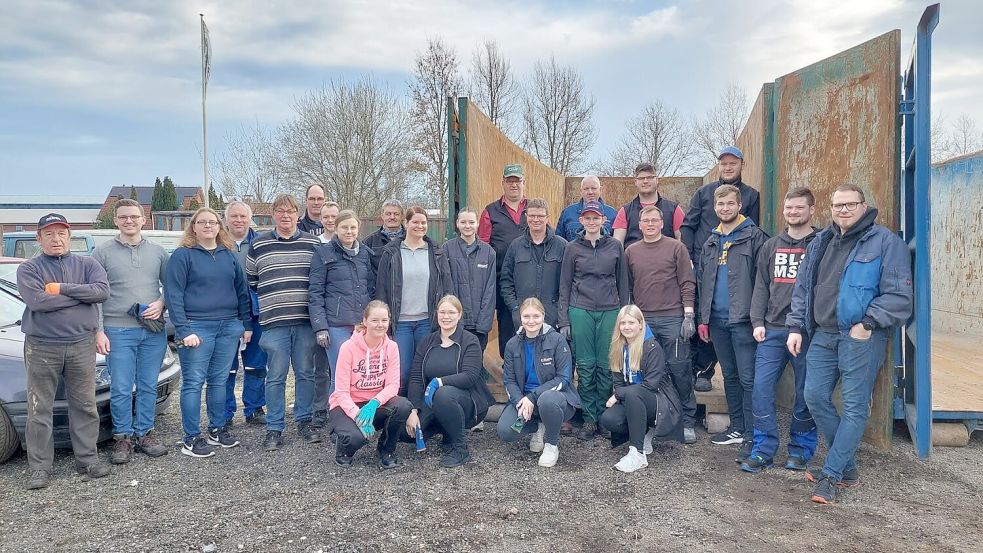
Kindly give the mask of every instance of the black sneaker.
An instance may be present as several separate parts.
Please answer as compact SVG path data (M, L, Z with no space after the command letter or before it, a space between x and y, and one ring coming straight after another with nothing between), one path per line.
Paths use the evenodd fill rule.
M105 477L111 473L110 465L99 460L89 465L84 465L76 460L75 468L77 473L84 476L87 480Z
M26 489L31 490L46 488L50 482L50 475L49 471L43 470L34 470L26 486Z
M741 463L741 470L754 474L758 473L773 466L773 461L770 459L766 459L759 455L751 455L749 458Z
M230 431L233 428L234 424L233 418L234 417L231 416L227 417L226 421L223 426L222 429L226 431Z
M579 440L584 441L588 441L593 439L597 435L598 431L598 425L594 422L584 422L580 429L576 432L576 436Z
M267 420L266 415L263 409L264 408L260 408L250 415L246 417L246 421L248 425L264 426L267 424Z
M298 434L304 442L311 444L320 443L322 439L321 435L317 428L314 426L312 420L299 423L298 428Z
M315 429L321 429L325 427L329 419L328 412L327 410L316 410L310 423Z
M860 479L858 469L854 468L855 469L845 471L842 478L836 483L839 488L850 488L858 486L860 483ZM814 467L806 469L806 477L808 481L816 483L826 476L821 467Z
M713 387L710 379L703 377L699 377L695 379L694 390L697 392L708 392L712 391Z
M803 456L799 455L789 455L786 462L784 468L790 470L799 471L803 471L807 469L807 462Z
M202 436L196 436L196 437L184 440L181 450L182 454L197 458L206 458L214 455L215 451Z
M398 462L395 452L390 453L380 453L380 459L379 463L381 469L391 469L397 467L399 463Z
M831 477L824 475L815 486L811 499L814 502L822 504L829 504L835 502L837 494L837 486Z
M711 438L711 442L718 445L742 444L744 440L742 432L731 427L730 427L722 432L715 435Z
M736 463L740 464L744 462L749 459L751 455L753 442L749 440L744 440L739 449L737 457L735 459Z
M116 439L110 459L112 464L125 464L129 462L134 448L131 438L127 435L119 435L114 438Z
M225 448L230 448L238 446L240 443L228 430L223 427L222 429L211 429L207 434L206 440L209 445L218 446Z
M452 468L461 466L467 463L470 459L469 449L465 443L460 445L452 446L447 453L444 454L441 459L441 465L446 468Z
M283 444L282 434L281 431L275 431L271 430L267 432L262 444L265 451L277 451Z

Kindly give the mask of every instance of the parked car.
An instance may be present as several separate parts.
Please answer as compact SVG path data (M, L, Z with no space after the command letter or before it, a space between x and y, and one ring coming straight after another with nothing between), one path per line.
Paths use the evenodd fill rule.
M24 444L27 419L27 376L23 353L25 337L21 330L21 321L25 305L16 294L0 281L0 463L6 461ZM169 344L158 375L156 410L158 415L165 411L173 394L179 393L180 363L173 345ZM104 356L96 355L96 400L100 421L99 441L103 441L112 437L112 424L110 406L110 376ZM54 405L53 428L54 444L56 448L71 448L67 401L63 381L58 388ZM7 269L11 264L0 264L0 268Z
M24 231L8 232L3 234L3 256L27 259L36 256L40 251L36 233ZM71 238L69 247L71 252L80 255L90 255L95 246L93 238L84 234L74 233Z

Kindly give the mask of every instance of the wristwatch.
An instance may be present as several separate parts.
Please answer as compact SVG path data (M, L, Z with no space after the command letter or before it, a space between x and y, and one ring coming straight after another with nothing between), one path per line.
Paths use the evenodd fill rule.
M868 331L872 331L874 327L872 322L866 319L865 319L861 321L861 324L864 329Z

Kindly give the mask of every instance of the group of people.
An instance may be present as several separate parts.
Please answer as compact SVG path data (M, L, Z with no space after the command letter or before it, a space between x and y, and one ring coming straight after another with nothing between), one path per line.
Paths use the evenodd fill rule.
M284 445L287 372L293 368L295 388L293 417L300 440L316 444L330 425L337 463L346 467L376 433L380 467L395 467L398 441L414 442L422 450L434 435L442 435L442 466L455 467L469 462L468 429L479 429L495 399L487 387L482 355L496 318L507 399L496 432L507 443L525 434L542 467L555 466L562 432L586 441L601 435L629 450L613 467L628 473L645 467L654 440L696 441L696 391L709 389L712 366L720 363L731 426L710 438L714 444L741 444L736 462L753 474L772 466L780 443L774 389L790 361L797 389L784 467L803 471L815 484L813 501L833 502L839 489L860 482L854 456L865 426L873 383L883 359L890 330L908 318L912 301L910 263L904 242L879 224L860 187L844 183L831 195L831 225L820 231L811 225L817 202L809 188L791 188L783 200L784 232L770 239L758 226L758 192L742 181L743 152L730 146L719 154L718 180L698 189L686 210L660 194L654 166L643 162L634 171L637 196L618 210L604 203L598 177L583 178L581 200L563 210L554 229L546 200L526 197L523 167L513 163L503 168L503 195L480 212L464 207L454 217L458 236L439 246L428 235L428 211L389 200L383 207L381 227L361 241L359 216L326 199L323 186L308 186L303 208L286 193L272 201L274 229L256 233L249 204L232 201L223 215L204 207L193 215L179 248L171 255L140 236L144 209L133 200L119 200L114 215L120 234L88 258L70 254L68 222L55 213L38 222L38 239L44 253L20 266L17 283L27 305L23 326L31 398L27 437L32 489L46 486L50 477L52 382L65 377L77 466L92 478L110 473L94 449L98 428L91 378L96 351L106 355L112 380L113 464L126 463L137 450L155 458L168 452L153 433L157 373L168 342L162 328L165 307L174 326L181 364L182 454L203 458L239 444L230 427L237 408L234 388L240 365L243 371L242 403L246 422L266 427L262 448L273 452ZM830 450L823 464L808 468L817 445L817 425ZM842 381L842 415L832 403L832 390ZM584 421L576 431L570 422L579 410ZM200 422L203 389L207 423Z

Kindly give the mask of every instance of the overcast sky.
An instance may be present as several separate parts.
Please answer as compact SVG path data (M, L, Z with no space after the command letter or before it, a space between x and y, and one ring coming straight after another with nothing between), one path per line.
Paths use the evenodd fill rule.
M460 1L284 2L130 1L126 2L3 0L0 32L0 193L105 194L112 185L150 185L156 176L170 175L177 185L201 185L201 133L199 12L203 12L212 35L213 63L208 99L210 157L222 150L227 133L255 121L275 126L290 117L292 100L331 79L351 79L367 72L402 95L415 55L431 36L441 36L455 48L467 68L473 48L485 39L496 39L520 76L527 74L536 61L554 54L560 62L577 67L596 100L595 123L598 138L591 158L600 160L617 144L624 121L654 98L691 116L706 112L729 82L743 86L752 100L762 84L890 30L902 29L902 62L908 59L916 23L926 3L896 0L802 1L748 0L741 2L694 0L672 2L608 1ZM934 44L933 111L952 119L965 112L983 126L983 11L974 0L944 1Z

